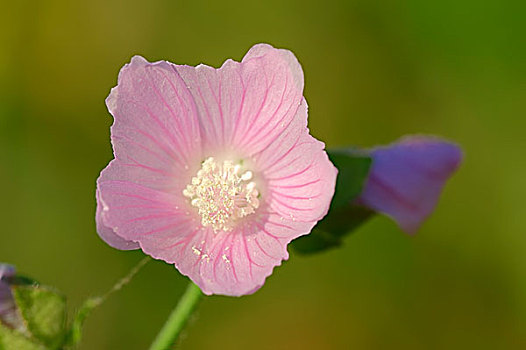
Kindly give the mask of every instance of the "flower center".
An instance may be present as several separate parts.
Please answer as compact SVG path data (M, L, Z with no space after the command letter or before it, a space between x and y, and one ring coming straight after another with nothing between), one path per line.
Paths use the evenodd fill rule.
M255 182L251 181L253 175L251 171L245 171L241 173L241 164L234 164L232 161L226 160L221 163L217 162L211 156L202 163L202 167L192 179L190 184L183 191L183 195L190 199L192 206L196 207L202 218L201 222L204 227L211 226L216 233L221 230L228 231L232 230L237 220L253 213L259 207L258 192Z

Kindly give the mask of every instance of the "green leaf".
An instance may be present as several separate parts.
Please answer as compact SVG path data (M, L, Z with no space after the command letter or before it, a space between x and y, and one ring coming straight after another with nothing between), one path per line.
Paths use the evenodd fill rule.
M51 349L55 349L61 346L64 340L66 321L66 302L64 297L56 291L48 287L31 285L19 285L13 287L13 293L15 300L29 331L33 337L41 342L47 347Z
M358 227L375 213L363 207L353 204L353 202L360 194L368 174L371 163L371 158L366 155L348 150L334 150L332 151L327 151L330 159L339 171L336 183L335 193L328 213L315 227L309 235L303 236L293 241L291 246L299 253L307 254L320 252L340 245L344 236Z
M47 350L47 348L40 344L34 342L19 331L9 328L0 323L0 349L3 350Z

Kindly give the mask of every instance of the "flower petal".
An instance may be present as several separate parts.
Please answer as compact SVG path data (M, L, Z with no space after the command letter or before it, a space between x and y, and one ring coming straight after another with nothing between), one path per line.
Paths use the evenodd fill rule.
M370 151L373 161L367 182L358 202L374 210L385 214L393 218L403 230L409 233L415 233L424 221L433 211L445 183L458 167L462 158L462 153L459 147L452 143L432 137L414 136L404 138L394 144L384 147L379 147Z
M199 113L201 131L205 150L223 149L236 151L248 156L263 149L275 139L291 122L302 99L303 83L303 73L297 60L289 50L276 49L269 45L261 44L254 46L246 55L240 63L228 59L219 70L205 65L195 67L185 66L176 66L177 71L186 83L195 99Z
M15 269L13 266L6 264L0 263L0 280L1 280L5 277L13 277L15 274Z
M275 213L270 213L261 216L258 220L233 231L214 233L211 229L198 231L190 235L169 249L175 248L176 253L173 257L176 266L181 273L190 277L192 281L198 285L205 294L220 294L234 296L250 294L256 291L263 285L265 280L272 272L274 267L280 265L282 260L288 259L287 244L294 239L310 232L316 222L299 222L286 219ZM143 249L154 257L159 255L159 249L154 254L143 246Z
M118 85L113 89L106 101L109 110L115 120L111 130L115 159L101 174L98 181L96 222L99 235L111 246L120 249L135 249L139 247L136 236L148 225L149 220L142 218L151 215L152 219L160 215L165 215L172 208L157 208L146 198L152 193L169 197L171 192L181 197L181 192L199 165L201 148L197 111L193 98L172 65L166 62L148 63L144 58L137 56L120 71ZM170 219L152 220L161 224ZM144 194L146 199L142 202L138 197ZM170 199L170 205L174 202Z
M330 202L334 193L337 170L329 160L324 148L324 144L310 136L307 127L307 106L304 99L293 120L283 132L265 149L255 156L257 167L263 172L268 188L265 195L269 197L270 207L283 216L300 221L316 221L325 216L329 208Z
M11 320L13 314L16 314L16 305L9 286L6 282L0 280L0 320L2 323L11 324L10 320Z
M6 325L11 328L23 330L25 327L22 319L19 313L7 278L15 276L15 270L13 266L5 264L0 264L0 322Z
M102 218L103 204L101 203L99 191L97 188L96 195L97 206L96 211L96 226L97 232L102 240L103 240L109 245L114 248L122 250L131 250L139 248L139 244L135 242L126 240L117 235L110 227L105 226Z
M99 198L102 205L101 217L103 225L112 229L116 235L128 241L138 241L145 236L158 235L168 233L178 235L178 227L184 222L191 219L185 214L186 205L182 201L181 195L156 190L138 183L122 180L118 160L114 160L101 174L98 181Z
M134 177L154 188L165 188L167 182L181 177L174 175L188 172L189 168L199 164L201 148L196 106L185 84L171 64L166 62L149 63L142 57L136 56L120 72L117 86L113 88L106 101L107 106L115 121L111 129L112 142L116 159L121 161L121 166L127 168L128 177Z

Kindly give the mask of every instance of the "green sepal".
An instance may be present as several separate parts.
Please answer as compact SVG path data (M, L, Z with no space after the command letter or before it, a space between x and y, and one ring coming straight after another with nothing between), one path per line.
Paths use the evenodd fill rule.
M303 236L293 241L292 246L295 251L299 253L308 254L320 252L340 245L344 236L358 227L373 215L374 212L353 203L361 193L369 172L372 159L368 155L347 149L345 150L327 150L329 157L338 170L338 174L335 191L328 213L322 220L318 222L309 235Z
M49 350L44 346L36 342L28 337L20 331L9 328L1 323L0 324L0 350Z
M66 301L64 296L55 290L49 287L26 284L12 286L12 290L15 301L24 321L28 331L34 339L40 342L48 349L58 349L64 343L64 339L66 326Z

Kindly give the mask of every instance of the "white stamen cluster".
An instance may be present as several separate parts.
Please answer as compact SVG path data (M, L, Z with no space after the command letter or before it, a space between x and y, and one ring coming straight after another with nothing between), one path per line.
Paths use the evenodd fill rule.
M204 227L211 226L216 233L221 230L226 231L232 230L237 220L255 212L259 206L258 193L255 182L251 181L253 175L251 171L245 171L241 174L241 165L232 163L232 161L226 160L219 164L211 156L202 163L202 167L192 179L190 184L183 190L183 195L190 199L192 206L196 207L202 218L201 222Z

